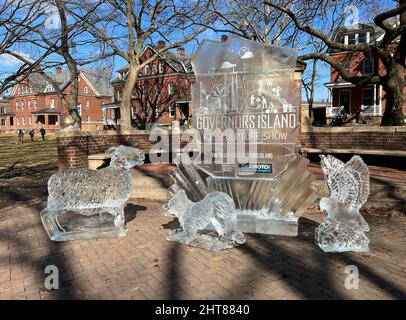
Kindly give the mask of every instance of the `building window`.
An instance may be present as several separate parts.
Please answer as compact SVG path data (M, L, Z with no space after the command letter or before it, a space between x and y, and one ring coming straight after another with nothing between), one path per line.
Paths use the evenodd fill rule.
M17 126L20 126L20 121L19 117L16 117Z
M3 114L7 113L6 112L6 108L5 107L1 107L0 109L0 113Z
M87 115L86 118L86 122L90 123L91 119L90 120L90 115Z
M36 111L37 107L37 100L34 100L34 108Z
M86 108L89 108L90 106L90 100L86 100Z
M31 127L32 123L32 117L30 116L28 118L29 124Z
M148 94L148 86L145 84L143 87L143 95L145 98Z
M373 88L364 88L363 91L363 95L362 104L365 106L372 106L373 104L373 100L374 92Z
M161 62L159 64L159 73L164 73L164 64L165 63Z
M54 98L51 98L50 101L50 108L53 109L55 108Z
M31 101L27 101L27 109L29 109L30 111L31 107Z
M83 91L86 95L88 92L88 87L86 86L83 87Z
M15 106L16 111L20 110L19 109L19 104L17 100Z
M1 124L2 126L6 126L6 119L2 118L1 120Z
M344 59L346 60L341 61L341 64L347 71L350 67L350 61L348 59Z
M169 83L168 86L168 92L170 95L174 94L175 87L173 83Z
M153 64L152 67L152 73L154 76L157 72L157 68L156 64Z
M19 94L21 94L21 88L19 86L17 92Z
M21 101L21 110L24 110L24 101Z
M348 44L356 44L356 34L349 34L348 37Z
M161 93L161 87L159 83L158 82L155 86L156 95L159 96Z
M50 84L48 84L45 90L45 92L54 91L54 87Z
M134 119L136 118L135 112L135 108L133 107L131 107L131 118Z
M371 74L373 73L373 69L374 59L372 58L367 58L363 60L363 73L366 74Z
M81 109L81 105L80 103L77 107L77 111L80 117L82 114Z
M118 89L117 94L117 101L120 101L121 99L120 92Z
M25 117L22 117L22 124L24 127L26 122L25 121Z
M157 105L155 111L155 116L156 118L160 117L161 111L161 109L159 105Z
M169 107L170 118L171 117L175 117L176 115L176 107L175 103L171 103Z
M149 68L150 70L149 65L146 65L144 69L144 71L145 75L149 75Z
M358 36L358 43L367 43L367 33L365 32L361 32L363 33L359 33Z

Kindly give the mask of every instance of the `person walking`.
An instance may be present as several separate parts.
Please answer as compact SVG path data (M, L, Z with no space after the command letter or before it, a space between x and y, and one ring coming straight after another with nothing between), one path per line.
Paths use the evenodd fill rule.
M18 138L21 143L25 142L24 141L24 131L22 129L18 129Z
M34 141L34 129L32 129L29 131L29 135L31 139L31 141Z
M46 130L43 128L41 128L40 131L40 133L44 142L45 138Z

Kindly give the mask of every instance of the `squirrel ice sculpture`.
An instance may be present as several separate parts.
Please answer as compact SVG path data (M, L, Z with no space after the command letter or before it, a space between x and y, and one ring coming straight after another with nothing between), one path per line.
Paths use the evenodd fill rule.
M321 166L325 176L325 180L330 190L330 197L320 199L320 209L327 212L328 216L316 229L316 242L323 251L328 252L342 252L346 251L365 252L369 250L369 240L365 233L369 231L369 226L362 216L359 211L361 207L367 200L370 191L368 167L359 156L354 156L345 164L336 158L330 155L325 156L321 155Z
M223 248L231 246L234 243L241 244L245 243L245 235L237 229L237 219L235 205L233 199L223 192L212 192L208 194L200 201L196 203L188 199L185 191L181 189L174 193L172 197L169 201L166 206L168 213L177 217L183 230L171 235L170 240L182 242L186 244L192 244L198 237L198 231L204 229L211 224L217 232L219 236L219 241L227 245ZM209 246L211 251L213 247L211 243L207 246L203 245L207 250ZM219 249L223 249L218 243L214 245ZM214 240L207 237L206 241Z

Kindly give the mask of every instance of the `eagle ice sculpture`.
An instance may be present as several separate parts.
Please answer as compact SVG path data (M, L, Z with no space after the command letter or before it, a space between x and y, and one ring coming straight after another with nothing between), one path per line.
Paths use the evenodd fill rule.
M320 209L327 212L328 216L316 229L316 242L323 251L328 252L342 252L346 251L363 252L368 252L369 248L369 240L365 233L369 231L369 226L360 213L359 210L366 201L370 192L368 167L359 156L354 156L345 164L336 158L330 155L325 156L321 155L321 166L325 175L325 179L330 191L330 197L320 199Z

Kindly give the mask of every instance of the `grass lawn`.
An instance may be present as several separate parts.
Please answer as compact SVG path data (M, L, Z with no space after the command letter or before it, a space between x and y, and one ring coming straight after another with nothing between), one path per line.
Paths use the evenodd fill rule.
M36 134L32 143L28 135L25 136L24 143L18 142L17 134L13 136L9 135L0 135L0 168L8 167L14 164L17 168L21 166L26 167L38 166L45 167L57 167L57 153L55 135L47 134L44 142L39 134Z
M47 196L47 182L49 178L54 172L58 170L57 163L57 153L55 136L50 134L46 134L46 140L42 141L41 135L37 134L32 143L28 135L26 135L24 143L17 142L18 140L16 135L0 136L0 208L20 202L26 202L35 199L40 199L45 200Z

